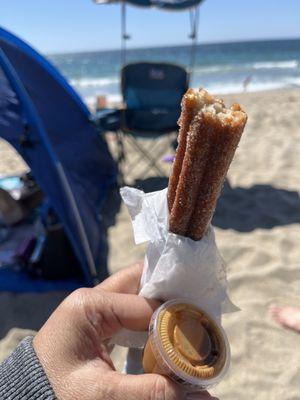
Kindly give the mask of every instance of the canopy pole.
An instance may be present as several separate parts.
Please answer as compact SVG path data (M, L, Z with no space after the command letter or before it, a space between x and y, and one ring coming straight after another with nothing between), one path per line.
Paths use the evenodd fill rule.
M87 262L94 285L99 283L97 276L97 270L94 261L92 253L86 233L82 219L80 215L79 211L74 195L72 191L65 172L62 165L59 161L56 161L56 165L57 171L61 181L63 187L70 203L71 208L74 216L74 220L76 224L78 231L86 257Z
M189 36L192 41L190 59L190 75L191 77L194 70L196 59L197 45L198 37L199 17L199 11L200 7L199 5L194 8L189 10L190 22L191 28L191 32Z
M126 41L130 39L130 35L128 35L127 31L127 27L126 0L123 0L121 3L121 60L122 66L124 66L126 62Z

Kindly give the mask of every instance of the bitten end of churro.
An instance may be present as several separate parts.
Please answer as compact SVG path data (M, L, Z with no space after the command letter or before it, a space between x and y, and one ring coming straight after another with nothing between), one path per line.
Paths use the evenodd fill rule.
M242 109L239 104L235 103L229 108L226 107L223 100L218 98L211 95L204 89L200 88L199 90L189 89L184 96L184 101L188 102L190 106L192 106L196 116L196 114L201 112L210 116L214 117L215 120L220 122L223 126L229 125L233 127L241 124L245 124L247 119L247 115Z

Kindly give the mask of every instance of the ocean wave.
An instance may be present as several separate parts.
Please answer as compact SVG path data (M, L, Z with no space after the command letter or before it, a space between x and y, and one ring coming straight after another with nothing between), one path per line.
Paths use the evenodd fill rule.
M72 79L70 80L70 84L77 87L78 88L99 87L108 86L110 85L119 83L119 79L115 77L99 78L90 78L84 77L86 78L76 79Z
M296 60L290 60L288 61L284 61L268 62L270 61L256 62L251 64L247 63L243 64L232 64L204 66L196 66L193 71L194 78L198 78L200 76L212 74L214 75L219 73L241 73L244 71L248 74L253 73L250 71L268 69L268 70L275 69L296 69L300 67L300 63ZM110 90L109 87L112 86L116 87L120 82L119 76L109 76L107 77L98 78L90 77L84 77L77 79L71 79L70 82L75 88L79 90L90 89L95 89L100 88L105 91Z
M288 61L276 61L272 62L266 61L250 63L241 63L225 64L206 66L196 66L193 71L196 74L224 72L239 71L247 70L272 69L297 69L300 65L298 60L290 60Z
M250 82L247 88L247 92L253 92L273 90L280 89L295 87L300 87L300 78L294 77L296 78L286 78L282 80L274 81L258 81ZM209 84L205 86L205 89L214 94L222 94L239 93L244 92L243 82L238 83L230 82L218 82L220 83Z
M81 95L89 105L95 105L97 95L104 95L109 103L116 103L121 102L121 97L119 85L112 84L120 81L116 78L106 77L108 78L81 80L81 87L76 87ZM242 75L238 76L235 73L225 77L221 75L213 79L198 74L195 75L191 83L193 87L203 86L209 91L216 94L220 94L239 93L244 91L244 78ZM285 73L276 79L272 79L273 75L268 73L263 75L261 78L259 74L253 74L247 86L247 92L252 92L285 88L300 87L300 75L292 73L294 74ZM95 84L93 86L89 86L91 81ZM99 86L99 81L104 86Z
M229 72L233 71L242 70L246 68L249 68L249 65L245 64L214 64L215 65L207 66L197 66L193 68L193 74L199 75L200 74L223 72Z
M219 82L221 83L208 84L204 85L205 89L211 92L209 93L222 95L234 93L243 93L244 89L242 82L240 83L227 82L225 83ZM286 81L282 82L253 82L249 84L247 88L247 92L254 92L268 90L272 90L297 86L299 82ZM106 94L107 101L114 104L122 102L122 97L120 93L112 93L110 94ZM86 102L91 106L95 105L96 97L94 96L83 96ZM194 89L197 89L200 85L194 84Z
M300 87L300 78L294 77L296 78L286 78L280 81L255 82L250 82L247 88L247 92L252 92L265 91L288 88L296 87ZM242 93L244 89L242 82L238 83L234 82L219 82L217 83L204 85L206 90L214 94L224 95L234 93ZM122 102L122 97L120 93L112 93L106 94L107 102L115 104ZM96 96L83 96L84 100L89 106L93 107L95 104ZM200 85L194 84L195 89Z
M257 62L252 64L252 68L255 69L271 69L276 68L293 69L298 68L299 64L298 60L288 60L290 61L286 61L268 62Z
M287 77L285 80L286 86L291 87L300 87L300 77Z
M214 65L210 66L206 66L204 67L200 66L196 67L193 69L193 73L197 74L200 73L207 73L218 72L230 69L232 69L232 67L227 65L222 65L216 66L218 65Z

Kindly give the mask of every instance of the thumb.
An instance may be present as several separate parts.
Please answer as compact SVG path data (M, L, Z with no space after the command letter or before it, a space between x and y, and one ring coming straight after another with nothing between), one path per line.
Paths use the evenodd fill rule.
M162 375L155 374L133 375L125 375L117 373L118 377L118 385L114 385L114 398L118 399L135 400L184 400L186 397L184 392L178 385Z

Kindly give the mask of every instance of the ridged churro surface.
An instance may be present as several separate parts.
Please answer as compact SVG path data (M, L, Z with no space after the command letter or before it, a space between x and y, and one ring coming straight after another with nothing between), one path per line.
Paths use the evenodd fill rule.
M185 95L182 101L182 110L181 115L178 122L180 128L178 138L178 145L173 165L173 171L169 179L168 196L168 206L170 210L173 205L175 199L176 191L185 153L186 149L187 135L191 122L197 113L198 111L198 107L196 99L194 97ZM192 89L189 89L188 94Z
M203 89L196 91L189 89L182 101L182 111L179 122L180 128L179 143L175 158L172 172L169 180L168 195L168 203L170 216L169 221L169 228L171 232L199 241L204 235L213 214L219 194L245 125L247 117L238 104L234 104L229 109L225 108L223 101L212 97Z

